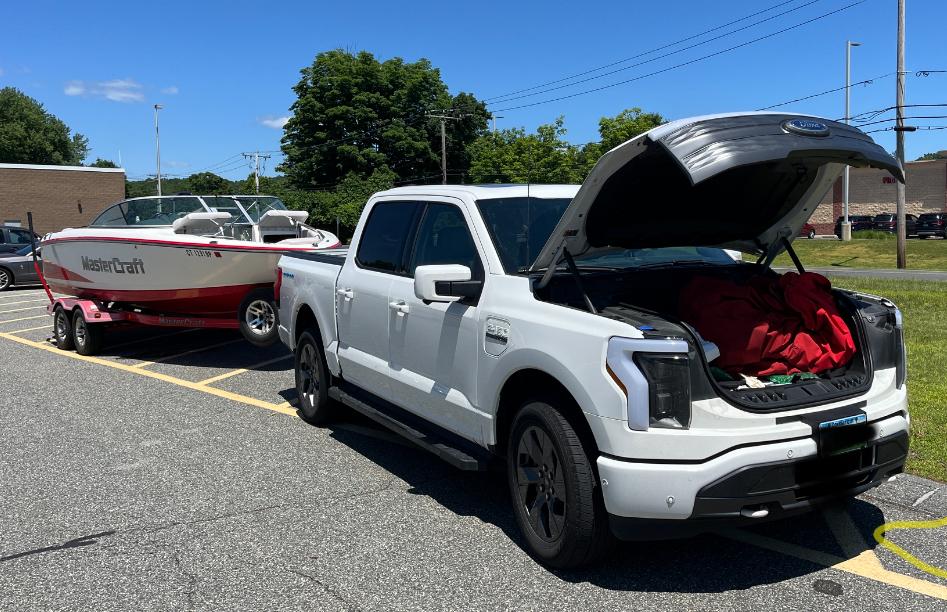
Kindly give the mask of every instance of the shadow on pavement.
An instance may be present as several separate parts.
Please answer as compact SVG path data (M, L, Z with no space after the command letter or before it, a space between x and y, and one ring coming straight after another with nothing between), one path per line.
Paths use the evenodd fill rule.
M587 582L611 590L697 593L730 591L777 583L790 579L808 576L824 566L716 535L706 534L685 539L641 542L621 542L607 558L595 567L571 571L551 570L558 578L575 583ZM409 484L411 494L428 496L458 516L472 516L498 527L521 548L525 547L510 508L510 499L503 472L476 473L457 470L420 450L383 439L388 433L355 413L331 428L333 437ZM750 533L846 559L874 546L871 532L884 521L881 509L861 499L835 505L848 513L861 537L856 545L852 539L847 539L847 552L838 541L819 511L749 528ZM813 587L828 595L841 588L837 583L823 580ZM349 427L353 423L376 429L383 435L367 435Z

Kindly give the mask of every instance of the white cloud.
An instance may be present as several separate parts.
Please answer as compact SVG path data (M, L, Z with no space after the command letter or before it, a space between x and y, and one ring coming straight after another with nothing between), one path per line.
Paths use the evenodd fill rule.
M64 94L71 96L85 96L96 97L118 102L144 102L143 86L132 79L126 78L95 82L90 82L75 80L67 82L64 88Z
M162 94L175 95L179 93L179 88L176 86L168 86L160 90Z
M259 123L267 127L275 129L281 129L285 126L289 119L289 116L272 117L274 116L267 116L259 119Z

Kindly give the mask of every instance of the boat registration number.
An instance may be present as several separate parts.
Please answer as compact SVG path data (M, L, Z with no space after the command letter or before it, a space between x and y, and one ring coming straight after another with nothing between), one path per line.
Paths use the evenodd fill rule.
M216 254L216 257L221 257L219 253L210 250L196 249L185 249L186 255L190 257L213 258Z

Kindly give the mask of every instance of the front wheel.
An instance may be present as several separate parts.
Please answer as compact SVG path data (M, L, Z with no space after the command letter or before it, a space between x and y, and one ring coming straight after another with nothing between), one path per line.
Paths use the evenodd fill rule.
M515 418L507 450L507 476L517 522L526 541L528 552L544 564L558 568L578 567L595 561L607 551L612 538L604 505L592 462L575 429L553 402L539 400L526 402Z
M75 347L73 339L72 326L69 314L61 306L57 306L54 311L53 318L53 336L56 343L57 347L63 350L71 350Z
M5 268L0 267L0 291L4 291L8 289L13 283L13 276L11 272Z
M257 288L250 292L243 300L238 311L238 317L241 332L246 340L257 346L264 347L273 344L278 338L278 316L272 289L268 288Z
M103 324L88 324L82 313L81 309L76 309L74 315L72 322L73 341L76 352L82 355L89 356L96 354L99 350L103 342L104 336Z

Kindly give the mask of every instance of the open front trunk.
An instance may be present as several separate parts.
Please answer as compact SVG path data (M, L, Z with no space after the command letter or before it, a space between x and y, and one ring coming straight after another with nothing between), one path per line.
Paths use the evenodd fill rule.
M873 369L894 366L894 309L878 301L837 290L833 291L835 301L855 343L855 354L839 367L819 373L812 378L800 378L788 383L773 383L766 377L758 377L765 387L749 388L743 378L724 380L711 349L691 323L681 317L681 294L695 278L714 278L748 284L754 276L777 277L775 272L753 264L711 266L677 266L615 272L582 272L582 284L599 315L627 323L642 331L647 339L684 338L688 343L692 400L721 397L745 409L756 411L777 411L834 401L862 394L871 386ZM537 295L540 299L584 310L587 304L573 277L559 272ZM745 371L750 377L758 372Z

